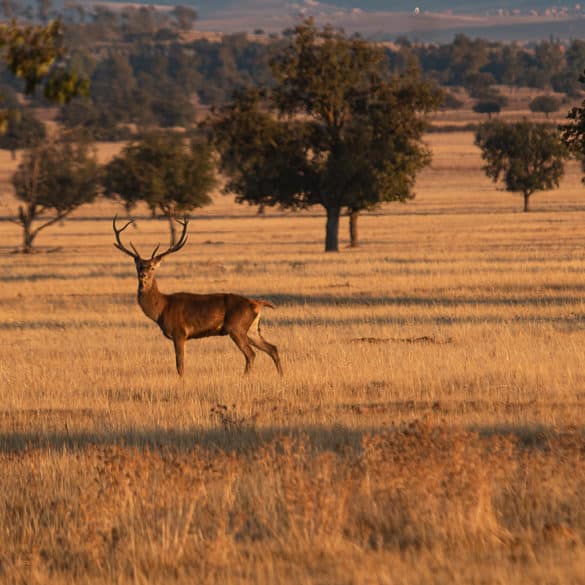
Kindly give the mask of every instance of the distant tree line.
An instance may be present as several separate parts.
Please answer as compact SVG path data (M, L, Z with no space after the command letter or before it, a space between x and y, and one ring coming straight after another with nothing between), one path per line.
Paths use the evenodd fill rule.
M69 68L77 77L91 80L92 92L88 99L76 99L62 108L59 119L68 127L82 126L96 139L125 139L137 128L193 126L197 104L220 107L231 101L233 93L250 87L273 88L276 81L271 63L287 44L292 31L286 31L281 35L225 35L217 42L205 39L193 39L188 33L196 24L197 13L189 7L179 6L165 10L148 7L121 6L117 11L105 6L92 7L68 3L61 15L64 23L63 43L69 48ZM393 46L384 46L385 66L389 74L399 74L416 68L424 78L445 87L463 87L476 101L477 110L486 114L497 113L506 100L494 89L495 85L514 87L523 86L556 91L575 96L582 91L578 79L585 66L585 41L576 39L567 44L551 39L525 46L469 38L461 34L448 44L417 44L399 38ZM57 14L51 0L39 0L19 12L36 22L43 22ZM20 92L24 81L15 79L6 69L0 72L0 81ZM7 17L18 13L18 3L5 0L0 6ZM446 107L457 107L458 99L452 92L445 92ZM546 113L551 104L541 104L539 110Z
M147 42L133 43L122 51L108 50L99 58L80 49L74 50L71 56L72 65L91 80L92 90L90 98L75 100L62 109L60 116L64 124L69 127L81 125L92 131L95 138L118 138L128 134L127 125L169 127L179 126L186 127L194 124L195 106L199 103L213 105L227 103L236 90L244 87L266 85L273 83L268 61L276 54L277 46L247 42L245 35L233 35L224 38L220 44L202 40L188 44Z
M110 44L98 50L79 47L72 51L71 62L77 72L90 78L93 90L90 98L75 100L62 109L61 120L69 127L82 125L92 132L95 138L122 138L129 134L128 125L169 127L193 125L195 105L221 106L229 102L235 92L252 87L272 88L276 82L270 63L287 43L282 39L274 39L270 42L250 40L245 34L225 35L219 43L203 39L191 42L158 41L156 35L120 45ZM452 44L437 46L411 46L404 43L395 50L385 49L387 73L402 73L416 67L423 77L440 85L463 87L477 102L479 112L497 113L507 100L494 89L495 84L551 89L574 96L580 93L579 75L585 67L585 41L574 40L566 50L558 42L546 41L530 48L471 40L459 35ZM447 91L447 105L456 106L457 98Z
M523 46L516 43L494 42L481 39L472 39L460 33L454 39L452 43L439 45L433 44L412 44L406 40L398 40L399 51L389 50L398 66L405 61L405 55L418 61L422 71L444 86L461 86L466 88L472 97L478 97L495 84L508 86L511 88L520 86L541 89L550 89L571 95L580 95L582 88L579 82L579 76L585 68L585 41L576 38L567 44L551 39Z

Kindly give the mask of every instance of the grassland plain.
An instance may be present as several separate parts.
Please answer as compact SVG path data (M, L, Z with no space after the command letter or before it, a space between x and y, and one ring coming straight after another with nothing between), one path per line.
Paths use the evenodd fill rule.
M286 375L279 379L267 356L259 355L252 375L243 378L243 357L228 339L220 338L189 342L184 382L176 378L172 346L142 313L135 300L136 278L131 260L114 249L110 219L119 208L105 201L80 210L72 220L39 236L39 255L12 254L21 239L16 226L0 221L0 583L342 583L353 584L502 583L585 584L585 231L585 200L578 167L571 165L559 191L534 195L533 212L522 214L520 198L498 190L480 171L481 162L470 133L431 134L434 163L417 181L417 199L406 205L391 205L361 218L362 248L323 254L324 216L315 210L297 215L270 210L264 218L222 196L192 221L189 244L160 267L159 284L163 291L237 292L274 301L278 309L264 312L267 337L279 346ZM167 226L138 209L138 229L129 235L144 252L167 237ZM2 216L15 206L5 187L0 204ZM0 178L6 185L10 161L0 160ZM103 157L116 149L104 146Z

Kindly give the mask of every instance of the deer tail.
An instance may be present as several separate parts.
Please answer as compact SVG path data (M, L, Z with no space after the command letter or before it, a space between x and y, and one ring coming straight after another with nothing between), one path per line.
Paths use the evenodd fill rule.
M274 304L268 301L264 300L255 300L255 303L258 305L268 307L272 309L274 309L276 308Z

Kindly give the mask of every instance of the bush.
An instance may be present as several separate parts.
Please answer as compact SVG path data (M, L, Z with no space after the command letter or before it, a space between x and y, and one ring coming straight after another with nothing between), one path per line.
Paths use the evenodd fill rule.
M494 100L477 101L477 103L472 108L475 113L484 114L488 114L488 118L492 119L491 118L492 114L500 113L501 109L501 105L498 101Z
M561 104L560 100L553 96L547 95L538 96L531 101L529 105L530 110L535 113L544 113L547 119L550 113L557 112L560 108Z

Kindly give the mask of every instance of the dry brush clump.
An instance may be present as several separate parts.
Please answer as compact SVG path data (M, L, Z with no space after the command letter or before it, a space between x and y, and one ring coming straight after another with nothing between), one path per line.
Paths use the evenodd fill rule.
M342 444L335 450L322 450L306 436L281 436L238 452L198 446L185 449L169 446L140 449L123 446L94 446L57 452L31 446L19 452L1 455L0 465L12 473L4 474L0 494L0 522L3 547L0 557L0 579L9 582L190 582L270 582L308 582L362 582L381 571L381 565L392 561L397 582L465 582L457 577L480 565L487 567L486 582L524 582L512 576L524 570L527 576L545 571L548 563L562 560L564 573L577 583L585 539L585 437L576 430L546 437L480 436L473 432L420 424L363 436L359 449ZM433 575L432 566L444 568Z

